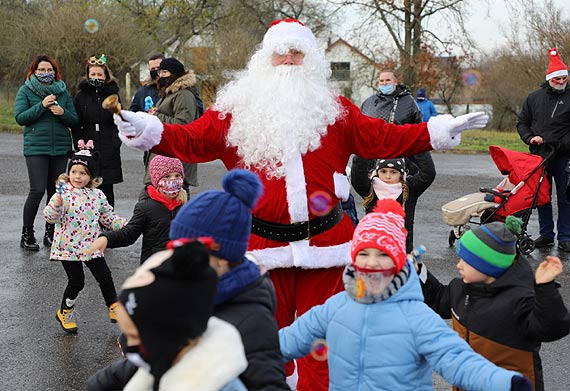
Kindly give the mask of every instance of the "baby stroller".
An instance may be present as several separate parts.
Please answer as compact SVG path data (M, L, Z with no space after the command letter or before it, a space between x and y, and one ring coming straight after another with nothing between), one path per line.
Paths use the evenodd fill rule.
M526 255L530 254L535 248L534 242L526 232L527 226L533 209L550 202L550 183L545 178L548 160L553 156L555 150L553 146L547 146L548 150L545 158L527 153L513 151L497 146L490 146L489 149L492 160L503 175L508 175L494 188L480 188L478 193L473 193L452 201L442 206L442 213L444 222L453 227L449 235L449 246L453 246L455 242L468 228L468 223L483 224L494 221L504 221L507 216L514 215L523 220L522 231L517 240L517 247L520 252Z

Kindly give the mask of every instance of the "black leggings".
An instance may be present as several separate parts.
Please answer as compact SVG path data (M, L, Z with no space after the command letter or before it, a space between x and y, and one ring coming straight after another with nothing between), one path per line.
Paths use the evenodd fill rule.
M58 176L66 171L67 159L66 155L58 156L39 155L37 156L26 156L26 163L28 172L30 188L28 196L24 205L23 216L23 227L33 227L36 216L44 193L47 194L46 205L55 191L55 183Z
M99 258L94 258L89 261L84 262L78 261L61 261L68 278L68 283L64 293L61 308L66 308L66 299L75 300L84 286L85 275L84 277L83 263L87 266L98 283L104 298L105 302L108 307L112 304L117 301L117 295L110 270L103 256Z

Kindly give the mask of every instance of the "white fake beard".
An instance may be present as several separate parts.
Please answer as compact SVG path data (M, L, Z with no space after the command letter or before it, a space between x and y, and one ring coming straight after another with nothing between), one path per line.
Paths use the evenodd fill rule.
M241 72L235 80L224 87L218 95L215 106L219 111L232 113L232 123L227 136L227 145L237 147L237 152L246 168L254 168L266 174L268 178L281 178L284 174L284 164L292 154L316 150L320 147L321 139L327 132L327 126L333 124L341 112L338 95L328 82L329 69L318 69L318 64L307 64L307 54L303 65L288 65L272 66L269 58L258 53L252 59L247 70Z

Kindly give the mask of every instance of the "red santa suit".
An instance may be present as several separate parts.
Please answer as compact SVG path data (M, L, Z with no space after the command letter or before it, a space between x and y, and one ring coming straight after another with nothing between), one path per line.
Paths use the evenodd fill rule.
M344 97L339 97L343 115L332 125L328 126L326 135L321 138L321 146L317 149L292 158L284 165L285 176L278 179L270 179L262 172L257 172L264 186L264 191L253 212L255 218L275 224L289 225L315 219L309 200L312 194L327 194L333 201L333 205L349 191L344 173L351 154L356 154L365 158L390 158L414 155L432 149L426 123L397 126L363 115L359 109ZM328 230L314 236L307 232L307 239L290 242L272 240L252 233L249 243L249 249L257 261L271 271L270 275L275 285L278 301L276 317L280 328L289 325L294 319L315 305L322 304L327 298L343 289L342 276L343 267L350 263L350 243L354 229L351 219L343 213L339 222ZM228 170L243 167L235 147L227 146L226 137L232 121L231 115L225 115L210 109L198 120L186 125L165 124L160 143L152 149L153 153L179 158L183 161L197 163L220 159ZM302 358L298 363L299 380L298 389L303 389L301 379L325 377L321 389L328 389L328 372L325 363L304 363Z

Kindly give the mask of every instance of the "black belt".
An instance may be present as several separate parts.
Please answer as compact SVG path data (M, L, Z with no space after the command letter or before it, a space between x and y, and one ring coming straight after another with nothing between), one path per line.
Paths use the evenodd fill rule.
M290 224L284 224L272 223L253 217L252 222L252 233L267 239L282 242L291 242L303 240L327 231L339 223L344 218L344 212L339 202L330 212L323 216L320 216L308 221L301 222Z

